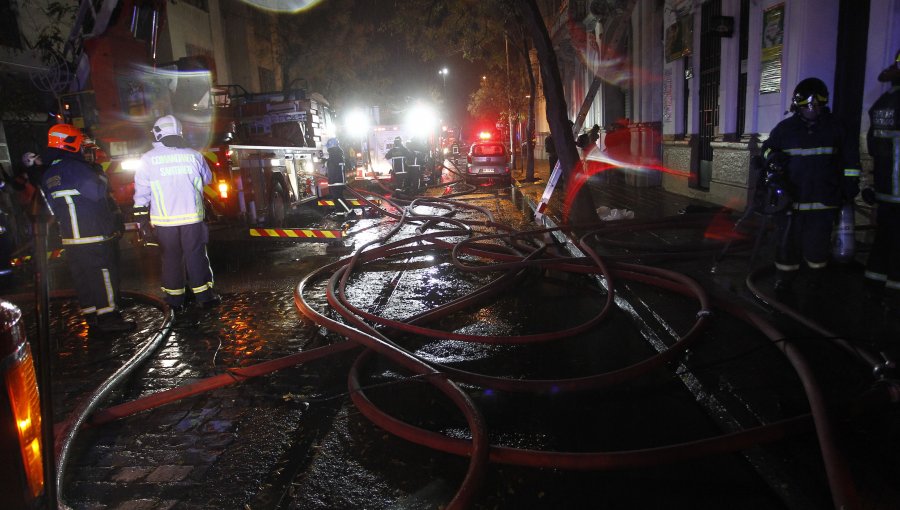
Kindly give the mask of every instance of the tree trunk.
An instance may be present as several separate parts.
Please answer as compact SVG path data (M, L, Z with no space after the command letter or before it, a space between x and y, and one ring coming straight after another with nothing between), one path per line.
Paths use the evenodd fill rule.
M574 196L570 204L565 204L569 207L568 218L570 223L592 223L597 221L594 204L588 188L586 175L582 171L573 133L570 124L563 86L554 49L539 9L535 0L525 0L518 5L526 28L530 35L539 59L544 92L547 101L546 114L561 167L567 195Z
M528 107L526 125L526 138L527 156L525 159L526 165L525 182L535 182L534 169L534 158L535 120L536 86L536 82L530 60L529 55L529 47L527 38L523 37L522 43L525 63L530 87L529 105Z

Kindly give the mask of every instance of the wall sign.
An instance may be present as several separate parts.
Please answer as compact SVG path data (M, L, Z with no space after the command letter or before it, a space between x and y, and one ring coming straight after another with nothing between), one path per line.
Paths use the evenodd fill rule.
M667 27L665 33L665 48L666 62L670 62L691 54L692 38L692 17L688 16L684 16L679 18L672 24Z
M781 88L783 39L784 31L784 3L767 8L763 13L763 22L762 45L760 60L761 65L760 94L780 92Z

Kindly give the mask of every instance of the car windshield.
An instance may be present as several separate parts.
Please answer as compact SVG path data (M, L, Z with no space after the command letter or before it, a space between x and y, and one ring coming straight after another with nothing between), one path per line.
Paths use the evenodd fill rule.
M473 156L487 156L504 155L505 151L503 146L499 144L480 144L473 147Z

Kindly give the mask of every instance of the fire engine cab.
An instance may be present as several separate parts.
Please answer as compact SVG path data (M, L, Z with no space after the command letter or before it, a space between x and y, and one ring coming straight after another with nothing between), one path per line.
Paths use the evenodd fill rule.
M127 218L132 206L134 172L138 158L151 147L150 129L157 118L170 113L181 120L188 145L204 153L214 174L213 184L204 191L210 218L220 221L239 221L252 225L280 226L288 209L318 197L321 185L327 182L323 159L325 142L336 132L329 104L323 96L300 89L251 94L238 85L217 85L214 59L206 56L185 57L169 63L160 63L151 58L154 37L140 38L129 20L157 19L140 15L144 8L156 14L165 14L154 3L106 0L91 21L73 32L68 47L77 48L75 89L59 94L59 117L83 130L96 144L94 161L104 167L114 198ZM81 4L86 18L94 7L86 0ZM120 12L108 7L121 4ZM120 14L134 10L132 17Z

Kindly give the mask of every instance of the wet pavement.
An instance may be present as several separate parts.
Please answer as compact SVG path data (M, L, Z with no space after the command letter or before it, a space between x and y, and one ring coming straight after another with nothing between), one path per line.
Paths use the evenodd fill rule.
M505 271L478 271L492 263L487 256L461 254L466 270L455 265L451 246L467 237L460 233L443 237L448 246L426 240L359 265L348 282L345 300L382 318L406 321L484 286L499 290L441 317L420 319L434 334L404 333L387 324L373 328L399 347L443 371L459 371L460 384L484 416L491 445L513 449L581 453L641 450L691 442L807 414L810 408L801 385L778 345L720 310L687 349L630 379L607 376L678 347L704 313L694 298L622 271L614 279L617 302L599 323L569 336L544 342L498 343L490 338L547 335L594 319L610 295L595 277L566 266L533 266L511 272L507 280L497 280ZM64 498L75 509L445 508L463 482L469 460L404 440L378 426L350 400L362 396L393 417L450 438L467 439L471 433L460 411L431 385L431 376L413 373L382 357L362 363L354 350L305 363L83 430L76 439L64 483ZM718 208L651 188L628 186L622 173L589 182L593 205L632 209L637 220L592 236L590 246L611 261L644 262L690 275L716 298L765 315L800 341L813 358L842 427L842 446L865 508L896 508L900 500L894 481L900 478L897 404L885 404L851 415L845 404L878 385L869 368L761 303L744 285L750 255L746 239L735 242L725 256ZM809 421L784 429L787 440L701 458L659 451L651 465L620 463L612 452L601 467L563 470L544 457L531 467L500 460L489 464L470 508L830 508L831 498L815 434ZM209 254L224 303L216 310L196 314L196 326L177 326L163 347L109 398L109 406L292 354L345 341L345 337L298 314L293 293L302 278L390 231L397 222L366 218L347 223L346 239L338 243L298 243L244 238L240 232L214 225ZM124 312L142 328L122 339L91 336L70 299L52 303L56 346L54 397L59 423L76 407L85 393L120 366L147 334L161 327L162 312L144 303ZM882 308L865 308L862 299L834 299L803 292L795 304L862 346L894 356L898 320ZM507 189L485 188L456 199L490 212L496 221L523 230L535 229L530 208L544 190L544 180ZM122 288L156 294L158 273L156 257L124 244L128 274ZM826 289L841 296L861 296L859 266L851 265L831 271ZM334 321L341 317L325 296L327 274L308 283L307 304ZM296 214L292 221L321 228L340 228L344 220L319 210ZM504 381L560 381L504 390L468 381L462 372ZM514 252L533 248L531 238L548 243L547 252L563 256L568 248L544 235L528 236ZM600 375L618 380L584 389L569 389L578 380ZM639 223L675 215L686 208L698 212L666 226ZM459 207L453 218L483 221L485 212ZM564 204L557 193L547 216L559 223ZM405 225L393 239L420 235L417 225ZM65 287L65 270L56 268L54 286ZM357 362L360 389L347 389ZM444 213L438 206L422 205L416 213ZM476 235L496 232L486 225L470 225ZM505 246L502 240L485 238L483 248ZM434 187L433 196L465 186ZM764 267L769 252L762 250L757 264ZM545 161L536 176L547 179Z

